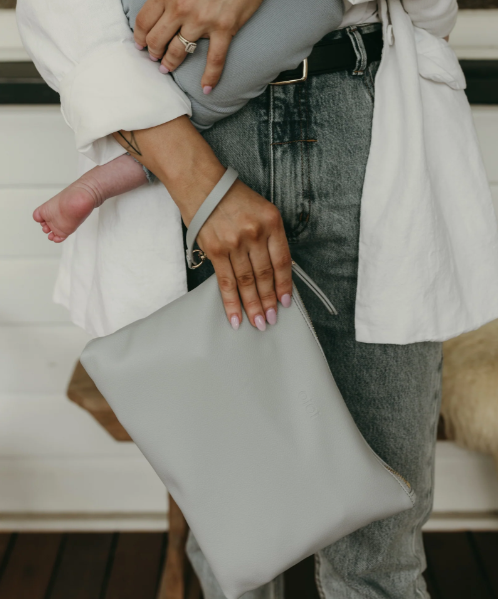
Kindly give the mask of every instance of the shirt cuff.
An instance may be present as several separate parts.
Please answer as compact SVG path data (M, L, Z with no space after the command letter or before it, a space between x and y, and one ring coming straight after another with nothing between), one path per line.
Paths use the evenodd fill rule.
M160 74L157 63L151 62L146 52L138 51L131 42L121 42L100 49L86 58L61 80L60 90L62 115L75 134L77 149L97 164L104 164L126 152L110 134L120 130L130 131L154 127L186 114L191 117L190 101L169 75Z

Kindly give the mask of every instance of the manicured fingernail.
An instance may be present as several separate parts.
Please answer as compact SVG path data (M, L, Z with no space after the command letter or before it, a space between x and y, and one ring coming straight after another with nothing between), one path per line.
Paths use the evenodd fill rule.
M142 46L136 42L135 41L135 46L137 50L143 50L144 48L144 46Z
M281 304L286 308L290 307L291 303L291 298L290 294L284 294L281 298Z
M233 315L230 319L230 321L231 325L234 330L238 330L240 323L239 319L237 315Z
M169 69L162 64L161 64L159 68L159 71L164 74L165 74L169 73Z
M213 86L204 86L203 89L203 93L206 95L210 94L213 88L211 87Z
M149 57L151 61L157 62L159 59L149 54Z
M265 331L266 329L266 324L265 320L262 315L257 315L254 320L256 327L261 331Z
M275 310L276 309L271 308L267 310L266 315L267 322L271 325L272 325L276 324L277 320L277 314Z

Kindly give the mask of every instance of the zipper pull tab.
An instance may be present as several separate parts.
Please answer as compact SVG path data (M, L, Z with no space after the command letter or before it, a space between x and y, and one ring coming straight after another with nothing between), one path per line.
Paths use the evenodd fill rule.
M329 313L335 315L339 314L332 303L324 293L308 275L304 271L293 259L292 261L292 270L316 295L320 299L327 309Z

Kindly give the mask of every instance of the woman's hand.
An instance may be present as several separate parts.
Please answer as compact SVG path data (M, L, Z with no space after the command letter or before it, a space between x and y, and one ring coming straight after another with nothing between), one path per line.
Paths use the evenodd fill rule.
M135 42L142 47L148 46L149 53L153 59L162 60L163 72L174 71L187 56L184 45L175 35L179 32L188 41L195 42L202 37L210 39L206 67L201 82L204 93L209 93L218 82L221 76L229 46L233 37L261 5L262 0L147 0L137 16L134 34Z
M292 266L290 252L280 212L275 206L238 179L204 224L198 236L198 244L212 262L219 284L228 320L236 330L242 321L242 304L251 324L261 330L266 329L266 323L276 323L278 299L284 307L290 306L292 290ZM124 131L114 135L115 139L162 181L178 206L187 228L200 206L224 174L225 168L218 160L209 145L193 126L186 115L159 126L131 133Z
M250 322L262 331L266 328L266 323L275 324L277 317L277 297L286 308L291 304L292 280L291 256L280 213L275 206L238 180L232 187L203 226L198 237L198 243L213 264L222 296L227 317L236 330L242 320L241 299Z

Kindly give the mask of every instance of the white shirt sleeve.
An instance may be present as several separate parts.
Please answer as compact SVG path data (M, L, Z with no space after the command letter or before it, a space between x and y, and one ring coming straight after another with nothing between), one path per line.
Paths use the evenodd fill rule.
M458 10L457 0L402 0L403 7L410 17L414 25L425 30L434 35L441 38L450 34L456 22ZM369 0L346 0L346 8L350 5L359 5L367 3Z
M450 34L455 25L458 12L457 0L401 0L406 11L409 15L414 25L425 30L434 35L441 38Z
M75 134L77 149L98 164L103 164L126 152L110 134L120 130L137 130L156 126L186 114L191 115L190 101L171 78L160 73L157 64L149 60L146 52L139 52L134 46L133 37L119 0L17 0L17 18L19 30L25 47L41 75L52 88L60 93L62 115Z

